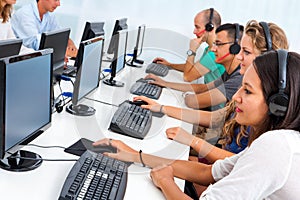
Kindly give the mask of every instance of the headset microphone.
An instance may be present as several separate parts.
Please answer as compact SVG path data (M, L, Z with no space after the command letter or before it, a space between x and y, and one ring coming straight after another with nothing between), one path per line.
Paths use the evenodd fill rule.
M224 59L231 54L230 53L229 51L228 53L227 53L221 57L215 60L218 62Z
M197 33L196 34L197 37L200 37L206 30L205 29Z

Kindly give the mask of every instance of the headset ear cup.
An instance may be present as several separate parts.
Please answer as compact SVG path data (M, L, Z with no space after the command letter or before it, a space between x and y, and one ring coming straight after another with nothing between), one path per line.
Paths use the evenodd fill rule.
M289 98L286 94L282 93L278 93L273 95L268 99L268 101L269 113L274 115L278 117L280 117L285 116L288 106L289 102Z
M239 44L235 42L235 43L230 46L229 50L230 54L236 55L237 54L240 52L241 48Z
M210 32L214 29L214 25L211 23L207 23L205 26L205 30L208 32Z

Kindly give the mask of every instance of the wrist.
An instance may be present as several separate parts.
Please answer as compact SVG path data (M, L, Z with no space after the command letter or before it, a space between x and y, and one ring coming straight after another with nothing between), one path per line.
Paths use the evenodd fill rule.
M194 137L191 143L191 147L194 149L196 149L196 148L199 144L201 139L195 136Z
M196 56L196 51L195 51L191 49L190 48L187 52L187 55L190 56Z

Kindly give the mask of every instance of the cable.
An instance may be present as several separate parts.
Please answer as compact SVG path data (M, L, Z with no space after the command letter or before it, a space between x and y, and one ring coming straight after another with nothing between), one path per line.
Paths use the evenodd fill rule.
M93 101L94 101L108 105L112 106L119 107L119 105L112 104L98 100L86 97L83 98Z
M78 161L78 159L52 159L36 158L25 157L19 156L11 156L8 158L12 159L16 159L31 160L35 160L50 161ZM13 155L12 153L8 152L6 153Z
M33 144L27 144L24 146L32 146L42 148L57 148L66 149L66 147L60 146L44 146Z

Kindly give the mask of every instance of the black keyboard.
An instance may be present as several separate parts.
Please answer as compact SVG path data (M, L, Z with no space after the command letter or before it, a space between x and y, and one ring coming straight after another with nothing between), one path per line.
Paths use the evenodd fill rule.
M77 67L75 67L71 65L67 65L67 69L66 67L63 71L63 75L70 76L71 76L75 75L77 71Z
M137 95L145 96L154 99L158 99L160 96L162 92L162 87L161 87L157 85L151 84L146 81L142 81L138 80L131 86L130 93Z
M162 76L163 77L167 75L169 71L169 67L165 65L156 63L151 63L147 66L146 71L146 73L150 73L154 74L158 76Z
M105 156L102 154L98 154L90 151L86 151L74 165L67 177L65 181L58 200L77 200L82 199L86 200L111 199L115 200L123 199L125 193L127 182L127 166L124 162Z
M110 124L109 129L114 132L115 132L132 137L140 139L143 139L147 134L151 126L152 122L152 112L148 110L144 109L139 106L135 105L131 102L127 100L122 103L114 114Z

